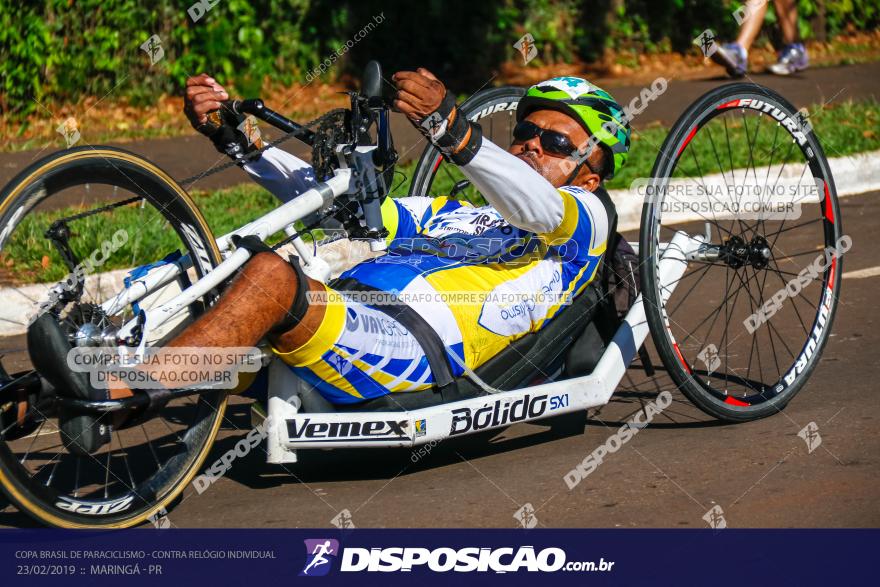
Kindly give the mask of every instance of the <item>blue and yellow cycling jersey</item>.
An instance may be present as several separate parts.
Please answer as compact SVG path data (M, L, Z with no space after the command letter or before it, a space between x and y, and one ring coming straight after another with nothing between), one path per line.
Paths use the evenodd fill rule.
M396 295L422 316L442 339L447 352L458 358L450 360L455 375L463 374L459 362L474 370L518 338L541 329L593 279L606 245L608 226L605 208L597 197L581 188L569 186L557 190L563 208L561 223L549 233L533 233L509 224L493 206L478 207L450 198L411 197L385 200L381 210L388 231L388 254L359 264L341 276ZM365 306L346 292L337 292L328 287L329 302L322 325L302 348L279 355L304 379L335 403L355 402L393 392L427 389L434 382L426 361L413 335L378 308Z

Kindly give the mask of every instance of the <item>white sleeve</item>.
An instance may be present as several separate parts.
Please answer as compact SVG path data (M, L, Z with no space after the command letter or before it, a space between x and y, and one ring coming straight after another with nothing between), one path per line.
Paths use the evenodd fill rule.
M484 196L489 203L512 225L527 231L540 234L553 232L563 220L564 204L562 198L553 185L523 161L483 137L481 146L477 153L469 163L460 167L461 171Z
M313 169L308 163L289 153L275 147L271 147L262 153L258 160L246 164L242 167L254 180L272 193L283 202L287 202L310 189L317 183Z

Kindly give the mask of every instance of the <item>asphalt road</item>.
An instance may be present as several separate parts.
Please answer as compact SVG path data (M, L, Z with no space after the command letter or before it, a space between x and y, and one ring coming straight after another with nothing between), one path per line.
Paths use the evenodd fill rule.
M518 424L496 435L470 437L440 444L417 460L409 450L303 451L300 463L283 467L266 465L260 449L235 461L231 471L201 495L189 487L167 517L176 527L330 527L333 519L346 509L356 527L518 527L514 514L529 503L540 527L705 527L704 514L718 505L729 527L864 527L880 525L880 434L880 399L876 381L880 340L876 294L879 277L853 278L846 273L880 266L880 257L871 241L880 212L880 191L842 199L843 227L855 244L847 254L840 306L828 346L812 379L783 413L753 423L721 425L692 407L662 372L651 379L634 366L607 407L560 421L554 427ZM562 477L662 390L673 391L674 403L571 491ZM209 462L213 462L249 430L248 407L238 398L230 410ZM811 454L798 432L813 421L823 441ZM29 520L9 507L0 514L1 526L30 526ZM5 339L3 352L13 359L21 350L21 339ZM704 310L700 300L692 300L694 311Z

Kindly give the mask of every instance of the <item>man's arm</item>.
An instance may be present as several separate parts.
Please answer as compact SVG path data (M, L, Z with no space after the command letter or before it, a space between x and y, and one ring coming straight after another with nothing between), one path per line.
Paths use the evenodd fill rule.
M465 175L484 196L491 205L511 224L521 229L540 234L551 233L561 225L565 211L563 197L552 184L523 161L511 155L481 135L479 126L471 123L461 114L444 85L428 70L420 68L415 72L398 72L392 77L398 88L397 98L394 103L396 109L407 116L418 129L453 162L459 165Z
M472 161L459 167L463 173L489 202L510 224L527 231L539 234L551 233L562 223L564 212L563 198L554 186L522 160L512 155L484 137Z
M262 153L260 159L246 163L243 167L250 177L274 195L283 202L289 201L310 189L317 183L314 171L311 165L292 154L275 147L271 147Z

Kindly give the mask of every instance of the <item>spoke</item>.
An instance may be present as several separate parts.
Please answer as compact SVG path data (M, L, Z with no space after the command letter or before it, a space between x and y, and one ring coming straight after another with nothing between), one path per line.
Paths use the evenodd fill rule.
M791 254L787 254L783 257L779 257L773 256L773 261L785 260L806 255L811 255L818 256L822 251L822 249L814 249L812 250L804 251L797 253Z
M104 485L104 498L105 500L109 499L109 478L110 472L111 452L111 448L109 445L106 454L105 472Z
M157 470L161 470L162 466L161 462L153 445L149 437L143 423L140 426L144 434L147 444L152 455L157 465Z
M812 220L806 221L800 224L783 229L781 229L775 232L766 234L765 238L776 235L808 225L813 223L820 222L824 220L823 218L817 218Z
M701 321L693 330L695 332L719 310L714 310ZM737 290L729 294L721 303L724 304L733 296L738 294L739 290L743 288L741 285ZM688 335L699 343L700 341L695 337Z
M76 459L74 482L73 491L73 497L75 498L79 497L79 482L81 465L82 457L77 454Z
M752 334L752 341L750 347L749 360L745 379L750 381L752 380L751 373L752 358L757 342L758 337L756 332ZM749 279L743 280L742 276L737 272L737 276L745 286L748 298L750 314L755 314L754 301L755 301L749 286ZM759 376L763 381L763 367L761 361L760 349L756 354L758 361Z
M785 222L789 219L786 217L782 219L780 224L779 229L775 234L776 235L771 245L771 251L776 242L778 239L780 234L784 231ZM806 170L808 167L808 163L805 163L798 181L798 187L800 187L802 183ZM798 198L793 204L799 204L800 202L807 195L805 195ZM774 183L774 191L776 186Z
M30 302L34 303L39 304L39 300L32 298L29 296L25 294L18 288L12 288L13 291L23 297Z
M778 136L779 134L780 126L777 122L775 129L771 151L769 156L769 160L767 170L765 177L764 186L766 187L769 182L769 177L777 147ZM762 220L760 223L761 231L764 232L766 227L764 222ZM757 224L756 229L757 231ZM763 195L762 198L763 201Z
M670 315L674 314L677 310L696 288L703 279L708 273L708 269L713 265L708 265L703 268L703 272L699 279L695 282L684 296L679 300L674 309L669 312L669 316Z
M24 465L24 464L41 432L43 428L46 423L46 420L43 420L36 431L33 433L33 437L29 445L27 450L24 455L20 460L20 464Z
M777 377L781 375L781 371L776 354L776 350L772 335L772 331L769 327L770 323L768 319L768 337L770 341L771 351L773 354L773 358L777 371ZM759 300L758 299L759 308L763 307L764 303L763 288L766 282L767 274L764 272L762 284L759 288L758 292ZM758 276L756 271L752 267L752 272L756 282L758 281Z
M730 142L729 131L727 121L727 117L723 115L721 117L724 124L726 141L731 174L734 187L736 186L735 179L735 169L734 164L732 158L732 150Z
M665 285L661 286L660 291L667 290L672 286L677 284L686 278L705 270L713 265L707 265L691 271L692 272L687 273L680 278L676 280Z
M771 319L767 323L768 327L776 333L779 339L783 346L792 358L793 359L797 359L796 355L792 352L786 343L784 338L775 326L773 324ZM779 371L780 376L782 375L782 371Z
M809 335L809 330L806 326L801 316L796 304L793 301L793 307L800 323L805 333L805 334ZM785 286L785 282L780 275L774 273Z
M714 326L718 318L721 314L721 310L723 306L719 305L718 310L714 313L714 317L709 325L706 336L707 341L711 340L711 334L714 328ZM725 296L729 288L727 270L725 273Z
M121 450L121 455L123 459L123 462L128 473L132 491L134 491L136 485L132 471L130 467L129 461L127 457L127 448L123 445L121 437L118 430L116 432L117 440L120 446Z
M61 461L58 457L54 459L54 465L53 465L48 478L43 486L50 487L55 474L57 468Z
M689 148L688 150L690 153L700 175L701 182L696 185L702 186L704 193L706 193L708 201L711 191L706 187L704 179L705 179L702 168L696 155L696 148ZM708 222L712 222L718 229L726 232L731 236L733 236L732 232L726 229L719 224L717 217L712 206L709 207L712 212L713 220L710 221L708 218L698 213L700 217ZM718 203L723 205L718 199L713 197L713 199Z
M745 170L744 179L744 186L747 179L749 169L752 169L757 183L757 177L754 171L754 162L753 147L748 127L747 120L744 109L741 109L740 112L744 127L744 132L749 150L749 161ZM737 218L743 235L745 235L747 230L747 226L744 221ZM743 190L743 196L737 196L737 202L738 206L741 205L742 198L747 190Z
M724 307L725 309L725 327L722 336L722 343L725 349L725 367L724 371L725 375L725 393L729 395L729 339L728 332L730 320L730 315L727 311L728 305L725 297ZM725 295L728 293L732 281L729 277L729 267L725 273Z
M696 155L696 149L694 148L689 149L690 153L700 175L701 183L702 184L708 200L709 200L710 193L705 184L705 177L702 171L702 167L699 162L698 158ZM718 221L713 208L710 205L710 209L712 212L713 219L716 225L718 225Z
M714 155L726 187L729 194L729 186L726 175L725 171L721 163L719 155L712 135L709 126L706 126L705 129L708 135L712 149Z
M778 269L774 269L770 268L770 271L779 274L786 275L794 277L798 277L798 273L791 272ZM768 267L769 269L769 264Z
M724 334L726 357L727 359L725 373L725 385L727 388L729 394L729 375L730 371L729 362L729 352L730 338L729 334L730 326L730 322L734 314L737 302L738 302L739 296L743 288L740 286L736 291L729 313L726 318ZM733 286L733 277L730 281ZM732 273L736 274L735 269Z

